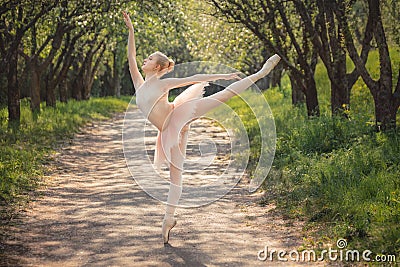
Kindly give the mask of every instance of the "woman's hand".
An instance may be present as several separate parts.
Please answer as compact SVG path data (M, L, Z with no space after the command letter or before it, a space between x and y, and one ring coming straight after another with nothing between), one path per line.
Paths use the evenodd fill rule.
M128 13L125 11L123 11L124 21L128 29L133 31L134 30L133 25L130 18Z
M239 76L240 72L238 72L234 73L224 74L223 79L226 80L233 80L231 79L241 80L241 77Z

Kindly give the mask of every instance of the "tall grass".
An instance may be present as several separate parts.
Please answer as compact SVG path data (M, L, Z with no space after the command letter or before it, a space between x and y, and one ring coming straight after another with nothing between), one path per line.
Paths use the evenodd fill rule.
M41 182L41 177L45 169L44 164L58 142L71 137L79 128L90 120L107 118L116 112L125 111L129 98L118 99L110 98L93 98L87 101L70 101L66 104L62 103L57 103L57 108L48 108L43 106L40 114L33 115L29 109L29 103L23 100L21 103L21 124L19 130L14 130L8 127L7 119L8 115L6 108L0 109L0 212L0 218L5 219L11 215L17 206L26 201L27 197Z
M307 226L316 231L313 239L333 242L339 238L346 238L350 245L356 248L367 248L377 253L400 253L400 247L400 163L400 134L398 130L381 133L374 132L374 108L373 99L365 85L360 78L352 89L349 119L331 116L329 103L330 87L325 68L318 63L316 77L322 114L319 118L308 119L304 105L296 108L291 105L289 80L285 77L282 88L270 89L265 93L274 115L277 132L277 149L272 169L263 186L274 197L267 197L264 201L274 201L289 215L307 220ZM377 54L372 51L368 63L368 67L376 79ZM241 114L247 114L248 110L238 99L234 99L229 103ZM253 127L258 127L252 119L244 120L251 139L258 139L251 133L258 133ZM398 69L400 63L399 54L392 50L393 67ZM254 146L258 143L250 141ZM400 128L399 117L397 121Z

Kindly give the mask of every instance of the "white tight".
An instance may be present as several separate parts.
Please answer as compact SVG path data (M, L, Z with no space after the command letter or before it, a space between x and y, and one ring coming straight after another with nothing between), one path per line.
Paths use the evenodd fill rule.
M165 219L169 219L173 218L175 211L177 205L182 192L182 175L183 165L186 154L186 148L189 130L189 125L186 125L181 131L181 138L180 142L179 147L173 147L171 153L170 176L170 180L171 182L167 202L165 217Z

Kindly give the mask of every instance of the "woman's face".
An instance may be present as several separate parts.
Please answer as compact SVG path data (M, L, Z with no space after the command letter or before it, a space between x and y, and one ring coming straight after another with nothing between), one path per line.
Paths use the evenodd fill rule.
M143 61L142 70L146 72L155 71L159 69L160 67L160 66L157 62L157 56L154 54L151 55Z

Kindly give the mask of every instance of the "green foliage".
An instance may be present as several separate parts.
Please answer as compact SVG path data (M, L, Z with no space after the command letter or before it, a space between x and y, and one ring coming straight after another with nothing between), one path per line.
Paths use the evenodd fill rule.
M26 199L27 194L37 187L41 182L40 176L44 174L45 168L44 163L48 160L56 144L72 136L81 126L91 120L98 119L103 119L112 116L113 113L124 111L130 99L94 98L88 101L71 101L67 103L58 103L56 109L43 107L41 113L35 116L32 115L29 109L29 102L23 101L21 107L21 126L19 130L14 130L7 127L7 108L0 109L0 206L2 206L2 215L0 212L0 217L4 218L10 207L20 203L20 200Z
M127 8L131 15L132 22L135 28L136 43L138 59L139 63L155 51L161 51L173 59L177 63L186 62L192 60L192 56L189 52L187 44L190 42L190 29L187 24L189 19L188 15L183 12L184 6L188 4L184 1L171 1L161 0L157 1L151 0L134 1L129 4ZM121 24L123 19L119 18ZM127 41L127 30L125 29Z
M260 69L265 61L265 47L250 30L240 24L226 23L226 21L211 14L216 14L216 8L204 1L192 1L192 3L187 5L184 12L191 18L196 18L188 21L190 28L189 34L191 38L188 46L194 57L205 61L218 62L229 65L247 74L253 73L256 70Z
M283 79L282 87L268 90L265 95L273 111L277 132L277 141L276 154L272 169L264 184L264 188L274 196L268 197L264 201L274 201L292 216L306 218L309 226L318 225L312 229L325 225L314 238L321 240L329 239L333 242L340 238L346 238L354 248L367 248L375 252L400 253L400 245L398 225L400 218L400 134L398 130L382 133L375 132L373 126L374 109L372 98L361 78L353 89L351 99L351 109L348 113L349 119L331 116L329 112L329 85L325 70L320 63L317 68L316 79L320 94L321 101L324 105L322 115L318 118L308 118L303 106L293 108L290 97L290 84L287 78ZM257 142L257 123L248 115L248 111L238 99L232 99L229 104L242 116L251 140L251 145L260 146ZM372 69L377 62L376 51L372 52L367 66ZM393 64L398 66L398 54L393 53ZM256 160L253 154L252 161ZM258 147L251 149L257 151Z

